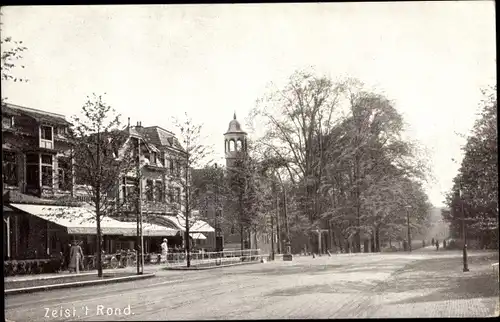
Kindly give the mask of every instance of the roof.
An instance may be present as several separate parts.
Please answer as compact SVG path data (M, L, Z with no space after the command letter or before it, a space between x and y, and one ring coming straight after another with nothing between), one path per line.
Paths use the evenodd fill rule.
M64 115L56 113L30 108L9 103L3 103L2 106L2 113L13 115L21 115L30 117L40 122L45 122L54 124L65 125L71 125L71 123L67 121Z
M176 215L160 215L155 217L160 220L160 224L162 219L167 221L172 224L178 229L185 232L185 218L180 215L174 216ZM190 232L195 233L200 233L213 232L216 230L204 221L200 220L195 220L194 223L190 222Z
M139 126L131 126L129 130L130 134L141 137L149 143L154 145L158 147L170 147L184 152L184 149L177 139L173 133L158 126L143 127Z
M224 134L238 133L245 134L247 133L243 131L240 124L237 120L236 118L236 114L234 113L233 119L229 124L229 126L227 132Z

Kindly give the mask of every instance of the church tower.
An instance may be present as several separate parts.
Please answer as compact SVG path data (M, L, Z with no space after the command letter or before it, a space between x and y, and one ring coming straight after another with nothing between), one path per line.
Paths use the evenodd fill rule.
M243 131L240 124L236 119L236 115L234 112L233 120L229 123L229 127L227 131L224 136L226 167L230 168L234 167L237 161L244 159L247 153L247 133Z

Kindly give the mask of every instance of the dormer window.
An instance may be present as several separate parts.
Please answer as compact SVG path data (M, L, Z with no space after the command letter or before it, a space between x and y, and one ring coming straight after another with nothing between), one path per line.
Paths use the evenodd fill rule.
M40 126L40 147L49 149L53 149L53 127L51 126L47 126L44 125Z
M51 126L41 126L41 138L44 140L52 141L53 137L52 133L53 129Z
M151 156L150 160L153 165L156 165L157 161L157 156L156 152L153 152L152 151Z

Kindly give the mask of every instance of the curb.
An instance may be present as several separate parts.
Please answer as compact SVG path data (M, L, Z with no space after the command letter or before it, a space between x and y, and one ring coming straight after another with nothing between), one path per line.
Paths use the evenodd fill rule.
M186 270L205 270L221 268L233 266L237 266L255 264L261 264L261 262L259 261L257 262L248 262L244 264L239 263L223 265L218 266L202 267L201 268L191 267L188 268L183 266L184 267L166 267L161 270L179 270L177 271Z
M42 291L46 291L54 289L71 288L105 284L119 282L123 282L151 278L155 276L154 272L148 274L136 275L106 279L102 280L96 280L77 282L73 282L58 284L38 286L5 290L4 291L4 296L24 293L30 293Z
M90 272L86 273L81 273L77 275L75 274L61 274L61 276L38 276L35 278L27 278L19 277L17 278L15 277L11 279L5 279L4 277L4 282L19 282L35 280L42 280L59 279L69 277L84 276L97 275L97 272ZM33 276L32 274L31 277Z

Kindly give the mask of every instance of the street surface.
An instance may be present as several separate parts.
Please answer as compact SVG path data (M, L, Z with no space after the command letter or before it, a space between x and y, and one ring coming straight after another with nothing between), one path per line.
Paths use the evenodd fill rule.
M429 248L412 253L364 254L349 254L315 257L295 257L292 262L279 261L199 271L157 271L157 277L151 279L107 285L8 296L5 300L5 317L11 321L99 320L157 320L216 319L332 318L421 317L482 317L495 315L498 308L498 283L492 272L491 263L498 262L498 253L486 252L471 252L469 263L470 272L463 274L461 252L436 252ZM146 271L158 269L150 266Z

